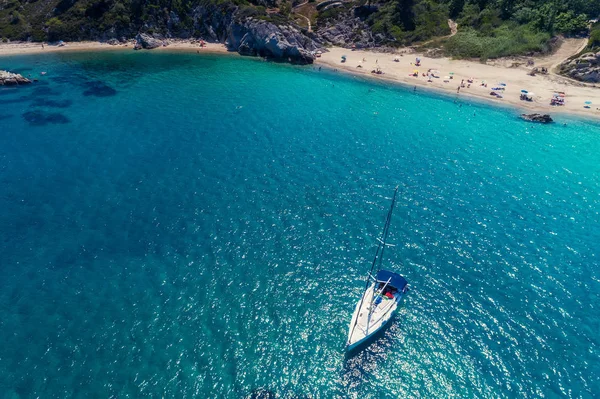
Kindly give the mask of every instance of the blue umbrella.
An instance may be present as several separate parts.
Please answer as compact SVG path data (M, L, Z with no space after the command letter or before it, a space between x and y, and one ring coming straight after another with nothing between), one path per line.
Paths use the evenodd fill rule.
M500 86L506 86L506 84L504 83L499 83Z
M527 94L525 93L528 93L528 91L523 89L522 88L521 93Z
M585 101L585 104L590 105L593 103L590 101Z

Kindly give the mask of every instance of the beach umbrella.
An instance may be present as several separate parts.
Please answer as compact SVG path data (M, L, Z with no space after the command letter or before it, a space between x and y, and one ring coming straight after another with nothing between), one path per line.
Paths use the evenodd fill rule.
M590 101L585 101L585 104L590 105L593 103Z
M416 57L416 62L419 63L421 59L418 57Z
M522 88L521 93L527 94L528 92L528 91L523 89Z
M449 72L449 75L454 75L454 72Z
M506 84L504 83L499 83L500 86L506 86Z

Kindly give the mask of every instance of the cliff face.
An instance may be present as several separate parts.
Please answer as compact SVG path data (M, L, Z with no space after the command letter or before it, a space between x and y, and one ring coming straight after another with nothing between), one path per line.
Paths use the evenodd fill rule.
M285 61L304 64L314 62L314 56L312 52L316 50L320 47L318 43L304 34L298 29L292 25L276 26L275 24L250 18L242 22L234 22L229 26L226 43L229 49L236 51L243 55L248 55L269 57Z
M600 52L595 53L589 52L575 59L564 62L559 67L559 73L577 80L592 83L600 83Z

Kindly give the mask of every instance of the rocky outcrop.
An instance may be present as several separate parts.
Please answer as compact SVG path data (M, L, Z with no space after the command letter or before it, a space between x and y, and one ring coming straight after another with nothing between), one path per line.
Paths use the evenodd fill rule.
M0 86L7 86L27 84L31 83L31 80L28 79L19 74L13 73L6 71L0 71Z
M558 69L559 73L571 78L582 81L592 83L600 83L600 52L595 53L591 52L588 52L577 58L563 62Z
M166 43L147 34L143 33L139 33L136 37L136 44L134 49L152 49L166 45Z
M352 45L358 48L370 48L378 46L391 39L381 34L373 35L368 25L364 20L374 11L364 6L362 7L357 7L347 12L341 13L336 20L328 21L324 26L320 26L316 32L319 37L328 42L337 46L348 47Z
M313 63L315 57L313 52L321 47L319 44L295 27L290 25L284 26L277 26L272 23L266 21L249 18L242 22L235 22L230 26L226 43L227 47L231 50L236 51L243 55L251 55L271 58L283 61L287 61L300 64L308 64Z
M549 123L553 122L553 119L547 114L542 114L534 113L532 114L521 114L521 118L527 121L535 122L540 123Z

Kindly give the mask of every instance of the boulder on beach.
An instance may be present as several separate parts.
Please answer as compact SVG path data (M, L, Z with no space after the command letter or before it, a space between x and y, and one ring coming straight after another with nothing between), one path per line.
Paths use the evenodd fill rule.
M532 114L521 114L521 118L527 121L535 122L540 123L549 123L553 122L553 119L549 116L551 115L545 114L534 113Z
M164 42L149 35L144 33L139 33L136 37L136 44L134 49L138 49L142 48L147 49L152 49L163 46Z
M8 86L15 85L28 84L32 82L32 81L26 78L19 74L9 72L0 70L0 86Z

